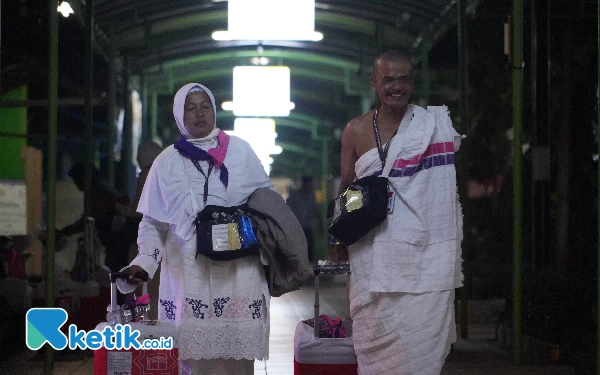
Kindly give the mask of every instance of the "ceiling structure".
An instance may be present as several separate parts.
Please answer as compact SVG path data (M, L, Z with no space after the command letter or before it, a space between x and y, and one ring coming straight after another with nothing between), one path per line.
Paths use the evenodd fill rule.
M291 101L297 105L288 118L276 118L279 144L284 144L284 152L275 159L274 172L295 168L295 173L303 173L316 164L310 160L303 165L297 162L298 153L320 157L318 140L325 136L335 138L346 123L370 105L374 98L369 82L372 60L378 52L393 48L404 48L418 65L422 53L432 47L456 24L458 0L315 0L315 30L325 35L322 41L214 41L210 35L217 30L227 30L227 1L185 0L94 0L95 40L96 59L107 59L111 46L118 56L127 56L132 77L141 77L149 94L159 94L159 126L171 127L176 132L170 113L173 93L181 86L189 82L198 82L207 86L214 92L219 110L222 102L232 100L232 67L239 65L250 65L253 57L265 56L270 60L270 65L287 65L291 71ZM77 18L83 26L85 15L85 0L71 1ZM231 112L222 111L218 115L219 127L231 127L234 117ZM472 13L481 0L468 0L468 9ZM339 142L333 142L333 151Z

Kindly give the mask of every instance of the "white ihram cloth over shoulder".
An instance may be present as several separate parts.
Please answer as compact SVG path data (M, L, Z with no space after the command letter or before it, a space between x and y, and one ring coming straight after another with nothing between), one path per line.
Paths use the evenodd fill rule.
M269 318L269 293L262 265L258 256L245 257L230 261L218 262L196 254L195 216L190 193L190 184L200 210L204 209L203 196L205 179L189 159L182 156L173 146L169 146L154 161L142 193L138 209L144 216L139 228L138 238L139 254L130 264L141 266L152 277L162 261L159 300L159 320L174 321L178 328L177 337L180 360L200 360L216 358L258 360L268 359ZM243 204L255 189L272 185L260 161L247 142L232 135L224 162L229 172L229 181L227 189L220 180L220 168L214 168L209 176L207 205L233 206ZM192 140L195 145L205 150L217 146L217 136L219 129L215 129L207 138ZM199 161L206 174L209 166L208 161ZM121 292L128 292L126 284L118 283Z
M439 373L452 343L456 340L453 303L454 289L462 284L461 262L462 216L457 194L454 155L460 144L460 136L453 130L447 107L430 107L426 110L411 104L402 123L397 136L392 140L384 172L376 149L372 149L360 157L355 168L357 178L390 173L389 184L393 193L393 210L384 222L350 247L351 283L351 312L353 320L353 339L359 365L359 374L432 374Z

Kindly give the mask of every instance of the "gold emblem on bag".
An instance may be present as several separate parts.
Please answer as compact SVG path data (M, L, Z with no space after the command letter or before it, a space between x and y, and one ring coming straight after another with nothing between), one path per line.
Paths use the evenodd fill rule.
M363 207L363 198L362 193L360 190L356 191L352 190L348 190L345 195L346 195L346 208L347 212L351 212L355 210L359 209Z

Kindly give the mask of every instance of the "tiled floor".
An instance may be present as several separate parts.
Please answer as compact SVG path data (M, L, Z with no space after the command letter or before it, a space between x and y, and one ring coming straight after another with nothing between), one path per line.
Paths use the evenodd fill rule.
M519 367L512 366L506 354L498 350L490 339L493 338L493 327L473 326L470 331L472 340L459 340L454 346L453 351L447 359L442 375L531 375L537 374L552 375L570 375L575 373L568 366L536 367L529 366ZM271 300L271 310L270 360L264 362L255 362L255 375L293 375L293 342L295 329L299 320L310 318L313 314L314 295L311 281L302 289ZM321 278L321 312L329 315L346 316L346 302L345 275ZM55 364L53 375L93 375L93 357L88 353L73 354L61 352ZM38 357L33 358L31 352L27 352L7 363L0 363L0 375L42 375L43 363Z

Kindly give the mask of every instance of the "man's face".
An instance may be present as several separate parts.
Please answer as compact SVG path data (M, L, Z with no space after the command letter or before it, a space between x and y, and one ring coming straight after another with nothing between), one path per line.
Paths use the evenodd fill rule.
M208 136L214 128L215 119L215 115L211 101L208 95L204 92L193 92L186 97L184 108L184 124L185 128L192 138L202 138Z
M405 59L394 61L390 61L386 59L382 59L376 64L376 68L371 78L371 84L374 90L377 92L382 105L385 105L397 108L403 108L407 106L414 89L414 80L412 67L409 61Z

